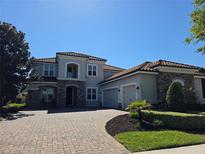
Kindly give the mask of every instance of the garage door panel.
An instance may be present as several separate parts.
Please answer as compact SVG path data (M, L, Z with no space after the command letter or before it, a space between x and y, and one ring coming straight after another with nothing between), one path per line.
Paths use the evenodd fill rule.
M118 108L118 90L117 88L113 88L113 89L104 90L103 93L103 107L112 108Z
M123 87L123 99L124 107L127 108L130 103L136 100L136 90L135 85L131 85L129 86Z

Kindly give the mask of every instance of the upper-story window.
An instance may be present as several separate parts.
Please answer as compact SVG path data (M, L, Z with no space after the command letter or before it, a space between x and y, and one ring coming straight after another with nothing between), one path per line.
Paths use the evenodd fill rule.
M79 69L77 64L69 63L71 64L67 64L66 77L69 78L76 78L77 80L78 76L78 69Z
M54 72L55 66L52 64L44 64L44 76L54 76Z
M87 72L88 76L97 76L97 65L93 64L88 64L88 65L87 69L88 67Z

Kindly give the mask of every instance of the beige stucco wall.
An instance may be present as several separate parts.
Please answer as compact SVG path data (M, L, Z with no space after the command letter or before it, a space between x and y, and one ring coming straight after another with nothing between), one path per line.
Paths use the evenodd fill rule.
M119 94L118 92L119 98L118 103L122 103L123 105L122 98L123 93L122 90L123 88L121 87L131 84L135 84L136 88L136 95L137 100L141 100L145 99L148 101L152 102L156 102L157 100L156 80L156 75L148 74L136 74L129 77L124 78L111 82L107 84L101 85L100 88L101 94L103 90L103 89L107 89L110 88L115 87L119 89ZM138 90L137 88L138 86L139 88Z
M140 78L141 92L142 98L151 102L157 102L157 94L156 79L156 75L144 74L140 74Z

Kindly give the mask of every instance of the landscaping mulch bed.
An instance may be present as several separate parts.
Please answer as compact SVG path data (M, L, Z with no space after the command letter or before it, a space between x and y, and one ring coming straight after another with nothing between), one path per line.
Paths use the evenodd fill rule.
M130 118L128 114L124 114L126 115L121 115L116 117L112 119L107 122L105 127L107 132L112 136L114 136L119 133L122 132L130 131L134 131L137 130L136 126L135 126L137 122L137 120L135 119Z

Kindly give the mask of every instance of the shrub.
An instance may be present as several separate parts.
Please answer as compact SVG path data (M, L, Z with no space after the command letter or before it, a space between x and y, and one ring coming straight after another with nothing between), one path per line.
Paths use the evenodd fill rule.
M164 125L163 121L158 119L154 119L152 123L154 126L162 128Z
M204 115L194 114L185 113L173 112L166 112L154 111L142 110L142 118L147 121L152 122L156 119L159 120L161 120L166 128L184 130L205 130L205 117Z
M151 106L152 105L145 100L142 101L138 101L132 102L129 104L128 109L130 111L134 111L132 110L136 111L138 109L150 108Z
M146 109L151 108L151 104L147 103L146 100L142 100L144 101L136 101L131 103L128 107L128 108L130 112L131 115L132 113L133 118L138 118L140 125L142 125L142 118L141 111L142 109Z
M141 125L138 121L135 125L135 126L138 130L141 129Z
M138 118L138 112L134 111L130 111L129 116L134 119Z
M177 82L173 82L169 87L166 95L166 99L169 109L173 111L182 111L184 108L184 98L183 89L181 83Z
M24 109L26 106L26 104L24 103L19 104L15 103L8 103L8 104L2 107L2 112L5 113L15 113L19 111L20 110Z

